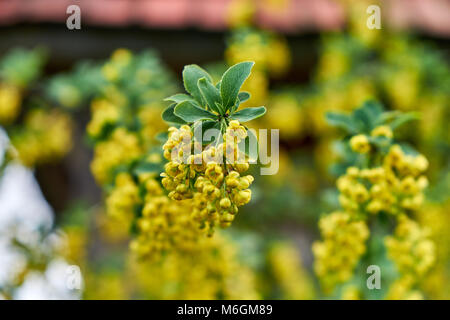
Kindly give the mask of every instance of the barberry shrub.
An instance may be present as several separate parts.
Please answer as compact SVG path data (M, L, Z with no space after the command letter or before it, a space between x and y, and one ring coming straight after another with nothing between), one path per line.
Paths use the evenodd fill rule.
M433 265L435 258L435 248L426 229L421 227L415 218L418 210L424 201L424 189L429 185L424 173L429 165L427 159L409 146L394 139L393 132L398 126L418 116L411 113L385 112L380 104L373 102L367 102L350 114L331 113L327 116L330 123L344 129L346 133L342 155L342 162L334 169L341 174L337 181L338 197L341 208L330 214L324 216L320 219L319 227L323 240L312 245L315 258L314 268L326 293L355 298L386 298L399 299L420 298L421 294L418 288L420 282ZM366 281L368 276L366 270L372 264L380 267L383 278L380 290L369 290Z
M162 175L162 184L169 192L169 197L174 200L193 199L192 218L199 223L200 228L212 235L215 225L226 227L230 225L238 211L238 207L247 204L251 198L250 186L254 179L251 175L243 175L249 169L250 143L257 144L257 138L242 123L264 116L266 110L264 106L239 110L240 104L250 98L250 93L240 91L242 85L249 76L254 62L243 62L230 67L223 75L218 83L214 83L210 75L197 65L187 65L183 71L184 86L188 94L180 93L166 99L173 102L163 113L162 118L173 125L168 131L168 138L163 147L165 158L170 161L165 165L165 171Z

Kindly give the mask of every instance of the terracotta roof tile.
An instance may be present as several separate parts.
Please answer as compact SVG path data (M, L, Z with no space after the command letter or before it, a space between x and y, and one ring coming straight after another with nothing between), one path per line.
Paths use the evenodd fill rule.
M0 0L0 24L8 24L27 21L37 21L64 22L67 16L66 10L69 5L76 4L80 6L82 13L82 20L84 24L99 25L118 25L139 24L143 26L177 28L194 26L209 29L226 29L225 15L227 11L227 7L231 0ZM332 0L290 0L289 7L283 10L277 10L273 8L264 8L259 1L255 0L258 5L257 20L260 25L281 30L287 32L294 32L305 29L317 29L322 30L337 29L345 24L345 16L343 10L338 1ZM433 33L450 36L450 1L444 0L391 0L385 2L385 14L390 24L400 27L416 27Z

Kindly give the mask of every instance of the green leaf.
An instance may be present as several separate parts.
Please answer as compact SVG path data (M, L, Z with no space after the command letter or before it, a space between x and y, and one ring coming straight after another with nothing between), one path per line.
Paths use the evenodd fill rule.
M398 116L389 124L392 129L395 129L406 123L410 121L416 120L420 118L420 113L416 112L408 112L410 113L401 114Z
M364 102L362 108L365 109L367 114L371 114L370 115L372 119L376 119L382 114L384 109L382 105L379 102L371 100L367 100L369 101Z
M220 114L224 114L224 112L221 106L222 102L222 101L219 90L210 82L205 78L202 78L198 80L198 87L202 95L210 109Z
M420 153L411 145L405 142L401 142L397 144L399 144L403 152L407 155L418 156Z
M232 113L231 119L237 120L242 123L248 121L253 120L262 116L266 113L266 108L262 106L263 107L246 108L239 111L233 114Z
M197 100L200 105L204 106L206 102L204 100L200 91L198 87L198 79L205 78L211 82L213 82L209 74L205 70L201 68L197 65L188 65L184 67L182 75L183 75L183 80L184 86L187 92L188 92Z
M191 123L200 120L213 120L217 118L217 116L210 112L197 106L189 101L184 101L177 105L174 110L174 114L178 117L189 123Z
M229 109L229 113L230 115L234 114L236 110L240 107L240 103L241 103L239 99L239 97L236 101L235 105L230 108L232 109Z
M367 132L371 130L372 128L370 116L364 109L356 109L353 113L353 117L354 121L358 126L360 130L360 131Z
M166 108L162 114L162 119L167 122L172 123L183 124L187 123L185 121L174 114L174 110L176 106L176 104L171 104L167 109Z
M388 122L390 122L399 116L402 113L399 111L388 111L383 113L379 116L379 117L376 123L376 125L382 125Z
M251 97L250 93L243 91L238 94L238 98L240 101L240 103L242 103L246 101Z
M387 151L386 149L391 146L392 142L391 139L381 136L377 136L379 137L369 137L369 141L374 145L379 148Z
M223 75L221 81L221 85L220 89L224 108L227 110L235 105L238 95L240 89L244 82L249 76L252 68L255 62L243 62L235 65L229 68Z
M375 128L378 120L382 114L383 108L381 104L377 102L373 101L365 101L362 106L354 111L353 114L356 123L359 122L360 128L362 131L368 132Z
M168 133L166 130L165 132L161 132L156 135L155 138L157 141L163 143L167 141L168 139Z
M191 101L191 102L195 101L192 97L186 94L180 93L171 96L163 100L166 101L171 101L176 103L177 104L184 101Z
M223 107L221 103L216 102L215 104L216 108L216 109L223 110ZM224 111L223 114L225 113Z
M163 164L159 163L144 162L139 164L134 168L134 173L137 174L150 173L154 172L159 174L160 172L164 170Z
M221 89L221 80L214 86L219 90Z
M326 115L326 119L329 124L333 126L341 128L349 132L350 133L355 133L359 130L358 129L352 117L351 116L340 113L328 112Z

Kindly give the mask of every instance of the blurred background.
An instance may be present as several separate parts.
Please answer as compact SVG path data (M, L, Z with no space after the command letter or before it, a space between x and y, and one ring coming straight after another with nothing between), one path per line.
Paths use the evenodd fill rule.
M436 265L418 286L426 299L446 299L450 297L448 223L450 219L450 152L448 122L450 118L450 0L399 0L383 1L315 0L0 0L0 155L2 160L0 187L0 297L7 299L146 299L218 299L222 298L303 299L326 298L313 271L312 243L319 238L318 221L321 215L339 207L334 183L343 169L335 165L339 158L339 145L333 142L343 135L324 121L326 111L351 111L368 99L378 99L388 110L419 111L422 117L399 131L399 137L417 148L430 161L428 199L418 220L429 228L438 248ZM218 255L208 256L205 250L195 261L172 256L159 263L135 260L129 253L129 227L106 214L105 201L111 193L110 186L102 182L93 161L101 141L92 124L95 101L118 92L154 107L158 118L166 104L162 99L182 90L181 73L185 64L199 64L217 80L228 66L246 60L256 61L254 71L243 87L253 95L246 106L266 105L268 112L263 118L252 123L253 128L280 128L280 170L275 176L259 176L256 169L252 201L241 209L231 228L217 236ZM382 18L380 30L367 28L367 7L372 4L380 5ZM81 11L81 30L69 30L65 22L72 13L65 10L75 4ZM149 119L148 136L167 129L161 121L139 114L140 119ZM122 59L132 59L137 70L111 68ZM129 84L146 77L141 86L152 89L151 98ZM345 288L333 294L330 298L348 298ZM363 297L376 299L384 296L384 291L378 296L366 291Z

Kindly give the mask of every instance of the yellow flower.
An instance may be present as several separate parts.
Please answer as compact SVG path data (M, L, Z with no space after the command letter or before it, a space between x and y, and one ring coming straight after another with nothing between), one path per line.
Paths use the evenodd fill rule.
M361 298L361 293L359 289L356 286L352 285L348 285L343 288L342 297L343 300L360 300Z
M322 284L325 292L330 293L338 283L342 283L350 279L354 269L361 256L366 250L365 242L369 235L369 230L364 221L353 220L349 214L344 212L334 212L320 219L319 226L322 236L324 240L320 242L315 242L312 247L315 258L314 269Z
M280 129L281 138L289 139L294 138L298 139L304 130L304 116L301 107L293 95L283 94L271 98L270 104L264 121L267 123L268 128Z
M122 48L119 48L114 51L111 57L111 61L113 61L113 62L121 65L125 65L129 64L133 56L133 55L130 50Z
M268 255L269 264L274 277L281 290L284 299L301 299L299 300L312 299L315 297L314 287L310 276L303 266L302 261L297 248L292 244L288 242L280 242L282 241L274 243L269 250Z
M94 158L91 164L92 173L99 184L103 184L111 180L112 176L112 170L121 164L128 163L137 158L141 155L141 147L136 135L122 128L115 129L110 138L97 144L94 151Z
M231 65L244 61L253 60L255 64L256 71L267 73L274 76L278 76L284 73L289 68L291 61L291 55L286 41L282 38L269 32L250 30L246 29L244 33L240 30L233 34L229 45L225 53L225 60ZM249 91L252 93L252 100L254 100L253 92ZM247 90L244 86L243 90ZM257 103L255 100L253 103Z
M102 73L105 78L110 82L114 82L118 80L120 76L122 71L130 62L132 58L132 54L129 50L125 49L117 49L112 55L110 61L104 64L102 68Z
M219 234L212 239L200 239L192 245L189 249L184 251L180 250L169 252L161 259L155 260L144 260L131 256L127 266L127 275L132 279L136 279L137 288L140 295L147 298L160 299L260 299L261 295L258 290L257 278L253 270L239 259L237 244L230 238Z
M352 186L351 193L353 200L354 200L359 203L362 203L368 200L369 198L369 193L365 187L364 186L364 185L358 183L358 184Z
M361 134L359 135L353 136L350 140L350 145L353 151L354 151L358 153L368 153L370 150L370 144L368 139L367 136Z
M417 290L413 290L412 288L415 282L411 276L403 276L395 281L390 287L386 297L386 299L391 300L423 300L424 298L421 292Z
M412 176L406 176L400 183L400 191L408 195L410 195L414 194L418 192L418 186L415 180Z
M162 106L158 103L154 103L152 104L144 105L139 112L138 117L142 125L142 128L140 134L143 140L145 145L148 147L155 145L156 141L155 137L158 133L163 132L167 129L167 125L161 120Z
M378 137L380 136L385 137L391 139L393 138L393 134L392 130L389 126L383 125L384 126L379 126L372 130L371 135L374 137Z
M9 124L13 122L18 115L20 111L21 99L21 95L19 90L17 87L3 83L0 83L0 124Z
M114 123L118 120L119 116L119 111L118 107L109 101L105 99L97 99L92 102L91 107L91 111L92 117L90 121L87 126L87 130L88 134L94 137L98 136L105 125Z
M228 24L232 27L238 27L247 26L251 24L252 19L255 12L255 6L252 0L234 0L230 2L230 3L227 9L227 14L226 16Z
M139 191L138 187L131 176L128 173L124 172L118 174L115 179L115 187L106 199L106 210L109 216L113 219L121 222L125 229L129 229L133 219L135 206L139 203Z
M424 274L428 272L435 262L435 245L429 238L429 231L421 229L418 223L410 219L405 214L398 217L398 224L396 228L394 236L390 236L386 238L386 244L389 256L395 263L400 273L403 275L411 276L412 279L418 279L424 276Z
M340 50L329 49L322 53L320 58L317 73L317 79L320 81L325 81L331 79L340 77L348 71L351 64L348 55Z
M24 125L23 129L13 133L11 136L11 141L18 152L20 161L25 165L31 167L39 164L52 162L60 159L70 151L72 144L72 121L68 115L58 110L46 111L41 109L37 109L29 112L25 117Z
M229 198L222 198L220 201L220 207L224 209L226 209L230 207L231 207L231 202Z

